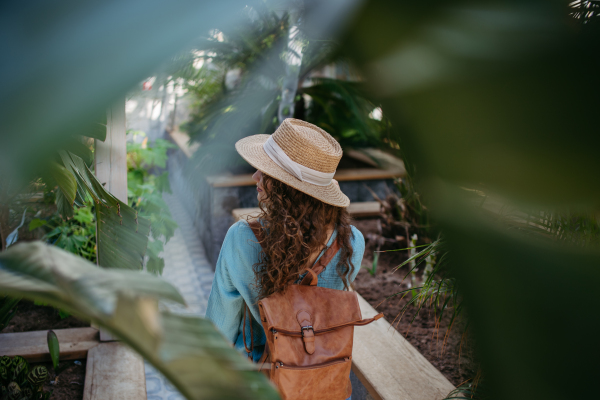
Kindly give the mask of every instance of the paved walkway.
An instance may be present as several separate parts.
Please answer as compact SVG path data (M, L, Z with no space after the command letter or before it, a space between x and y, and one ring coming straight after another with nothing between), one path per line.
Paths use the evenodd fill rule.
M204 316L214 274L205 254L199 238L190 218L176 196L165 194L164 198L170 209L173 217L179 226L174 235L165 247L163 255L165 262L165 266L162 277L177 287L185 299L188 307L176 306L170 307L173 312ZM184 400L177 390L171 386L165 378L150 365L146 362L146 381L148 400Z

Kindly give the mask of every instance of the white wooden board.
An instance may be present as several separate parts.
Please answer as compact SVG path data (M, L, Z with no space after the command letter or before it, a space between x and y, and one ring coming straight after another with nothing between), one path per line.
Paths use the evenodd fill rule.
M362 327L355 327L355 331L353 354L353 370L374 399L395 400L440 400L456 388L397 331L383 318L369 325ZM358 295L360 305L363 318L369 318L374 316L378 313L368 302Z

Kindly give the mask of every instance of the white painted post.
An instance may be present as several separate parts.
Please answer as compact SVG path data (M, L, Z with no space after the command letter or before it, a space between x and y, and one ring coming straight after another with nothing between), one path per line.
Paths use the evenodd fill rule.
M127 204L127 174L126 127L125 98L117 102L107 110L107 136L104 142L95 139L95 172L98 179L105 188L108 191L121 201ZM100 341L112 341L116 339L106 331L100 329Z
M97 177L107 190L120 200L127 204L127 174L126 129L125 100L124 98L107 110L107 136L104 142L97 140L95 142L95 172Z

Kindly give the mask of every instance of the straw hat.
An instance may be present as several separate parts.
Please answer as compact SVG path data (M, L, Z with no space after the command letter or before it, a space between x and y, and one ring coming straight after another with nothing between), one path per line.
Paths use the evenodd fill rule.
M287 118L272 135L256 135L247 137L238 141L235 146L239 154L251 165L266 174L294 188L328 204L339 207L347 207L350 202L348 198L332 179L342 155L342 149L338 142L324 130L312 124L297 119Z

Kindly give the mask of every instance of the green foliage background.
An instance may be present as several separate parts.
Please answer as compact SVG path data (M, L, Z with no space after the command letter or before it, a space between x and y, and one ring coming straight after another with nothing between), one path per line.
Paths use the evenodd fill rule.
M168 149L175 148L174 144L162 139L156 139L153 144L148 144L146 139L143 143L127 142L128 190L128 204L137 211L139 215L150 220L151 236L148 243L146 268L150 272L161 275L164 267L164 259L159 256L165 245L174 234L177 224L172 218L169 208L162 197L162 193L172 193L166 168L167 154ZM146 136L141 132L131 132L132 136Z

